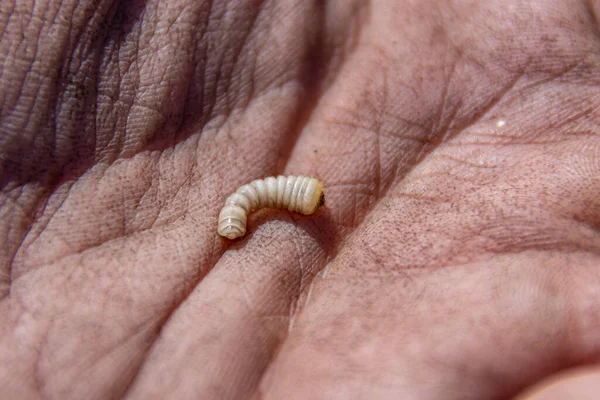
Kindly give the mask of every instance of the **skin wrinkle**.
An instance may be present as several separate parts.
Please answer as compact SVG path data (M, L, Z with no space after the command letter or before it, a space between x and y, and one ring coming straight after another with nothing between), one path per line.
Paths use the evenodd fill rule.
M12 264L17 250L19 246L10 246L9 242L18 242L22 239L18 236L14 238L14 233L16 229L11 229L14 223L12 218L7 215L5 219L9 220L6 228L3 227L7 239L5 243L5 249L1 254L5 260L0 271L0 300L1 300L10 294L10 288L12 281ZM21 225L28 223L33 207L24 208L25 206L19 204L19 199L23 196L24 188L15 189L20 191L15 200L11 199L9 194L4 193L4 203L1 207L5 212L7 207L10 207L7 214L11 212L11 209L17 208L21 213L21 218L26 220L24 222L20 222ZM13 218L18 220L18 215ZM10 202L10 206L6 205Z
M244 269L239 273L241 276L241 284L249 290L250 290L248 283L251 279L255 277L255 275L249 276L244 273ZM280 242L276 239L272 239L270 243L264 240L260 243L263 243L261 247L268 247L274 245L276 245ZM290 298L294 297L293 293L286 290L284 294L285 296ZM243 291L246 293L243 304L248 304L248 298L247 291ZM261 312L255 307L250 308L256 311L253 312L261 315L265 315ZM279 273L286 273L285 269L281 269ZM260 309L268 304L261 305L259 301ZM185 304L181 307L184 309L187 308ZM259 329L262 329L263 324L261 324ZM291 287L297 287L297 285L291 285ZM200 285L201 286L205 284L203 281ZM197 296L198 294L196 293L191 296ZM268 239L268 236L264 238L264 239ZM263 279L259 279L259 281L263 281ZM274 315L270 313L266 315ZM274 347L272 351L276 351ZM264 318L262 317L259 319L261 320ZM251 271L253 269L247 269ZM289 285L285 287L290 287ZM181 310L178 311L181 312ZM294 242L296 241L291 241ZM213 302L209 303L210 304ZM135 397L137 396L132 396Z
M157 218L158 218L158 217L157 216Z
M21 230L22 234L21 235L21 240L17 241L11 252L13 254L10 261L9 262L10 268L9 274L11 277L13 273L12 266L13 261L12 260L17 253L21 247L23 242L25 239L25 234L23 233L27 232L35 221L34 215L32 215L27 219L29 220L29 224L22 229ZM38 191L37 197L39 198L38 202L35 206L31 208L32 212L37 208L38 208L41 203L43 203L44 191L42 190L43 191ZM2 168L4 173L3 173L1 178L2 182L6 182L6 169ZM39 86L38 84L36 91L36 95L31 99L37 99L37 92L39 92L42 87L41 83ZM59 50L58 55L59 53L59 56L65 52L64 54L66 54L66 46L61 47L64 50ZM40 46L37 46L34 54L32 60L34 60L37 54L37 49ZM45 35L38 35L36 36L40 39L45 39ZM58 100L56 104L59 105L63 102L60 101L60 96L59 94ZM20 85L20 87L26 87L25 83ZM20 135L15 138L15 139L19 140L19 139L21 135ZM50 93L52 93L53 89L50 89ZM8 145L10 149L10 141ZM30 115L30 113L27 113L27 115ZM17 175L17 176L19 180L18 173ZM33 66L33 61L31 65ZM29 69L31 72L31 67ZM31 113L31 108L30 107L30 111ZM3 106L3 110L5 109ZM53 130L56 131L56 129ZM57 15L56 13L55 16ZM61 92L56 92L59 93Z
M221 269L221 273L216 269L209 274L206 278L211 278L212 285L204 284L198 285L199 290L196 296L185 297L186 293L182 296L179 294L175 295L171 294L176 291L183 284L173 285L169 291L166 287L170 285L169 279L178 280L181 282L190 282L188 287L190 292L201 279L188 278L196 272L196 277L203 274L196 270L201 269L204 273L213 264L224 249L221 243L215 241L212 235L211 224L209 215L221 200L219 196L227 191L227 185L234 185L237 183L230 176L239 170L244 171L242 176L235 178L241 180L251 176L256 176L262 174L274 165L273 161L280 158L282 143L268 143L268 139L276 138L274 132L283 132L282 127L290 127L290 132L294 128L289 126L297 122L273 124L265 123L256 127L256 123L261 119L267 119L272 116L267 111L268 109L275 110L274 114L284 114L291 109L293 110L297 105L293 103L287 108L278 109L273 107L274 102L268 103L266 99L259 102L250 102L250 109L237 115L230 113L225 114L227 123L224 129L220 130L219 134L209 139L217 141L214 146L207 146L203 148L195 144L198 137L190 128L188 137L189 141L185 140L186 134L182 135L183 139L178 142L179 136L175 143L178 145L174 147L172 139L164 141L169 145L155 150L159 160L156 167L149 167L154 172L158 173L161 184L167 186L172 179L173 175L177 175L169 187L166 187L163 192L157 189L154 193L156 197L154 201L149 200L146 204L149 213L167 222L163 229L155 225L156 219L141 217L140 224L144 221L154 220L151 225L159 229L150 229L120 240L116 238L112 241L104 243L101 247L95 248L89 248L79 255L75 255L69 259L62 259L59 263L45 266L49 271L38 270L22 282L15 285L15 287L21 296L27 296L27 293L35 293L35 291L27 290L27 288L35 289L36 282L48 282L44 283L44 287L47 292L37 303L26 297L24 300L31 307L37 308L41 317L51 316L55 316L58 321L64 318L75 318L73 313L69 312L69 308L64 308L64 312L58 313L48 312L48 307L53 307L53 303L58 299L51 297L52 293L58 298L62 297L54 293L52 277L69 272L68 278L69 285L64 286L65 292L73 292L71 300L83 300L79 296L87 292L92 292L95 296L99 296L99 304L97 309L93 310L89 315L111 315L111 310L115 309L122 309L125 304L127 309L131 309L131 317L133 322L138 323L135 319L141 316L153 315L152 312L157 314L170 316L175 308L180 315L179 319L173 319L176 321L188 320L197 322L187 330L177 331L178 326L176 323L158 324L158 326L163 326L163 335L162 340L157 341L144 365L144 369L136 376L135 381L137 386L135 391L128 392L128 395L133 397L137 394L141 396L140 387L147 387L150 382L154 380L155 383L160 383L161 379L153 379L153 367L156 368L155 362L163 362L172 367L176 368L171 370L180 372L179 368L184 369L188 369L193 372L197 373L196 365L192 363L188 365L172 363L175 357L167 356L169 352L162 352L168 344L168 340L163 338L181 338L183 352L187 350L193 355L191 348L186 349L185 345L189 344L188 340L195 335L201 337L200 333L209 327L216 321L212 318L199 318L195 319L189 314L198 304L198 299L205 301L207 293L214 293L215 287L228 281L232 275L226 273L227 269ZM276 237L280 238L287 239L290 232L296 232L297 236L293 237L304 241L303 254L315 254L314 261L310 261L311 258L303 259L303 263L309 271L312 267L312 272L307 272L307 284L310 276L320 270L322 266L329 265L326 261L332 254L337 254L336 247L328 248L323 248L324 235L326 237L331 232L336 232L331 241L339 243L341 247L353 245L351 241L345 240L345 236L354 230L354 228L363 229L366 225L361 222L363 218L361 214L365 215L370 214L364 209L371 210L378 210L389 206L390 213L396 213L395 209L376 198L365 203L358 203L358 199L362 197L371 198L373 186L368 186L359 190L355 190L356 187L355 182L369 182L371 177L370 175L371 168L366 176L350 175L356 169L356 165L344 164L344 159L351 158L356 163L357 157L361 156L360 148L353 152L340 151L338 154L330 154L331 152L321 146L317 136L323 134L325 135L337 128L333 127L318 126L314 121L322 115L327 113L322 112L319 114L319 108L332 103L331 99L336 97L350 99L368 95L369 91L374 92L382 89L387 89L387 86L396 87L396 83L393 79L394 74L390 74L384 83L378 82L371 87L361 93L358 91L345 91L341 89L350 89L362 86L372 78L373 69L364 70L372 76L365 77L364 81L352 81L353 76L347 71L365 68L364 64L353 63L346 60L343 68L340 68L340 73L332 84L323 94L329 96L329 101L320 102L313 113L311 113L307 126L298 136L297 141L291 145L292 149L289 156L290 162L288 162L286 168L292 171L300 171L309 170L329 174L333 178L331 182L339 182L332 192L331 212L332 216L315 220L308 220L303 226L303 221L293 221L295 226L297 224L305 227L311 225L313 230L304 232L300 230L289 231L284 229L290 223L289 221L273 219L267 215L266 219L259 225L254 233L254 241L245 243L239 246L235 245L228 249L227 254L232 254L227 265L230 271L235 271L241 262L235 260L241 258L234 256L239 252L246 248L255 259L256 263L262 260L272 261L272 263L266 266L262 266L262 272L265 277L274 286L263 287L263 291L260 287L252 287L261 281L251 265L242 264L243 267L248 268L245 272L253 272L244 277L242 281L245 289L245 302L252 306L252 299L260 298L260 302L254 303L253 310L261 306L277 306L275 311L273 312L267 308L262 315L267 316L271 315L282 316L286 315L294 302L294 298L299 297L295 293L298 287L296 279L300 278L300 288L302 284L303 275L298 275L294 258L296 258L294 251L287 255L284 253L281 258L273 260L272 258L273 254L278 254L281 248L277 247L278 241L269 242L269 245L274 249L270 252L266 252L261 255L254 253L259 245L262 243L260 239L264 239ZM271 362L270 357L263 358L259 351L270 346L277 348L289 330L290 340L294 340L295 334L296 335L304 329L305 319L307 315L305 309L295 315L298 319L292 330L283 316L283 321L272 321L273 325L270 325L264 329L259 328L265 324L267 320L275 320L279 318L263 318L257 321L243 321L244 311L239 312L232 310L231 317L232 324L227 326L233 328L229 332L232 343L236 342L236 338L241 328L245 331L244 341L238 343L244 343L248 349L255 351L256 357L264 363L258 367L250 362L252 358L243 359L242 362L237 361L245 355L237 352L235 347L218 347L224 352L216 354L218 356L212 359L202 356L202 352L196 359L203 360L207 360L220 368L218 373L215 378L227 376L232 384L226 385L221 381L217 380L213 382L211 387L214 388L220 384L227 387L223 387L226 396L233 396L237 390L246 394L252 391L256 386L257 379L261 379L260 376L256 377L255 375L249 376L246 371L252 369L259 372L266 368ZM143 151L126 160L121 160L110 168L113 173L109 179L103 178L105 180L102 190L97 190L97 196L93 199L81 197L75 202L63 205L65 211L73 212L77 212L77 206L89 204L90 206L96 204L96 201L101 201L104 206L100 207L93 211L89 210L85 213L75 214L70 216L64 220L72 223L73 225L71 229L75 230L84 228L89 221L81 218L83 216L88 216L102 210L109 212L114 209L118 210L119 218L115 221L123 224L118 227L121 231L127 222L127 213L124 213L125 207L124 201L127 201L125 194L129 189L125 187L109 188L117 182L126 182L128 178L137 176L139 178L145 171L135 166L137 162L148 154ZM404 153L396 159L388 160L382 156L383 152L365 152L369 157L377 155L379 161L375 161L375 166L379 168L380 174L389 174L390 186L390 198L395 195L394 190L404 179L409 173L414 177L414 170L428 163L432 163L433 155L437 150L433 148L426 160L412 168L412 163L404 162L414 149L410 147L404 148L405 142L401 140L387 146L377 147L389 150ZM384 119L380 116L393 115L406 115L407 120L413 120L420 125L428 122L427 117L436 108L431 106L436 104L431 99L419 98L415 95L403 97L402 91L398 96L393 90L388 92L386 96L390 97L389 106L391 107L399 105L397 110L386 110L380 112L383 105L371 102L370 107L376 114L378 119L376 122L381 123ZM450 121L460 121L469 120L468 115L478 108L472 105L481 104L480 100L487 98L485 93L469 93L468 98L469 102L464 102L464 109L461 109L463 114L451 114ZM85 376L92 377L90 384L93 386L74 386L72 391L74 398L79 393L102 393L106 395L110 392L110 385L102 386L102 382L98 380L98 373L90 373ZM418 218L414 218L420 214L426 216L433 216L431 206L423 207L412 207L407 204L406 210L407 214L403 224L414 224L415 228L425 226L422 224L418 226ZM189 179L190 165L196 165L202 172L202 173L195 184L202 187L194 187L194 185L188 185L187 195L182 193L180 199L176 201L182 187L185 186ZM456 185L465 185L465 181L457 172L454 176L458 178L455 182L452 174L448 174L441 182L440 188L453 184ZM318 290L314 290L311 285L311 302L306 304L303 308L313 309L324 297ZM185 300L181 306L170 306L167 311L158 304L166 299L180 299L183 297ZM99 291L96 282L103 279L103 285L116 285L112 291L117 295L114 300L111 293L105 294ZM102 330L106 325L100 324L97 340L97 346L100 351L109 348L102 340L107 333ZM370 257L374 257L377 263L398 261L398 254L394 254L388 259L379 257L378 253L369 249L370 253ZM226 366L227 363L218 364L219 354L226 354L230 357L236 357L232 369ZM69 329L65 328L63 337L67 338L72 335L78 332L85 332L85 326L76 325ZM421 239L421 244L425 245L429 244L431 247L423 247L422 256L429 256L435 248L431 246L431 242L436 242L425 237ZM143 287L135 285L140 282L149 283L153 280L156 282L160 282L150 295ZM357 131L346 132L345 141L350 142L349 137L357 138L358 143L366 143L369 141L359 137L361 132ZM419 66L418 62L423 55L415 54L416 57L403 59L401 64ZM147 349L138 343L135 338L131 340L135 352L144 356ZM282 357L287 357L288 345L286 340L281 351L278 355L274 365L277 366ZM422 148L416 153L422 152L425 144L431 147L437 147L426 138L423 138L420 142L413 144ZM353 373L360 373L360 363L356 363L344 378L353 379ZM265 143L271 146L262 153L255 153L256 143ZM387 382L381 382L380 388L390 391L392 397L395 386ZM48 345L48 349L57 349L54 351L59 351L62 349L60 341L54 341ZM403 75L399 81L404 81L411 76L404 70L397 68L397 75ZM273 79L277 80L280 74L271 74L271 76L266 77L267 86L269 88ZM371 325L368 330L372 333L375 339L380 332L376 325ZM58 218L55 222L58 234L65 225ZM428 174L429 182L433 182L436 176L441 178L441 174L433 172ZM205 392L186 392L191 397L196 397L200 393L208 394L214 392L208 392L208 385ZM333 228L324 228L324 222L328 219L334 220ZM422 116L410 108L410 103L415 104L415 108L420 108L424 110ZM189 210L190 198L195 205L199 203L205 208L200 208L196 205L196 210ZM145 184L139 186L142 198L145 196L148 190ZM434 223L425 227L430 230L423 233L430 234L436 231ZM184 385L175 385L174 389L183 391L190 388L190 386ZM61 371L69 367L63 364L53 368L53 371ZM205 103L205 107L214 106L214 102L209 99L200 101ZM135 204L133 215L137 215L141 200L133 203ZM83 302L75 301L72 303L84 303L79 306L83 306L94 298L87 299L84 295ZM326 384L326 380L318 380L313 382L318 390L319 384ZM458 387L450 393L455 393L458 398L463 393ZM283 91L269 94L271 99L277 99L277 93L291 93ZM279 302L277 298L278 294L284 294L289 297ZM371 116L368 112L363 114L356 114L362 116L367 122ZM127 385L119 381L119 386L114 394L120 393L119 390ZM356 109L361 104L357 102L348 106L349 109ZM358 334L356 339L360 345L360 339L364 339L360 330L357 330ZM111 260L108 264L104 258L107 251L110 253ZM235 319L240 317L244 324L239 326L235 324ZM121 289L125 289L127 294L122 298L118 297ZM38 252L40 256L44 257L47 253L41 247ZM395 128L401 132L404 130L406 125L401 124ZM274 272L280 276L283 282L278 282L276 277L270 274ZM397 123L398 119L393 119L388 122L389 127ZM394 128L384 127L381 132L389 131L393 133ZM560 151L559 147L554 148L546 148L553 153ZM253 289L259 297L248 298ZM379 24L380 17L375 16L373 20L382 27L385 24ZM452 360L447 361L446 368L453 368ZM564 191L566 199L572 195L572 191ZM215 157L211 162L197 163L205 160L210 157ZM410 15L409 11L411 11L409 6L401 15ZM84 360L89 357L84 353L79 353L79 356ZM299 376L304 371L300 367L294 376ZM461 140L464 140L465 132L451 139L453 140L461 136ZM87 271L92 274L88 277L81 275L83 271ZM201 255L205 252L212 253L212 258ZM369 385L363 383L359 390L365 390ZM391 164L382 169L378 164L387 163ZM194 219L197 221L203 221L199 224L188 224ZM128 329L129 321L123 321L124 328ZM261 80L256 76L252 75L252 82ZM399 233L392 230L387 234L393 236ZM355 292L354 297L361 298L361 292ZM95 234L91 234L87 236L90 240L94 240ZM182 170L178 171L174 170L176 165L180 165ZM182 215L191 215L187 221L184 217L177 218ZM438 213L438 221L445 215L442 213ZM165 394L158 386L158 391L153 393ZM463 86L467 88L474 83L468 82ZM378 135L377 140L384 139L385 135ZM234 284L230 289L232 294L235 295ZM265 132L263 137L253 132ZM357 268L357 273L365 272L362 268ZM434 199L439 199L439 194L430 197ZM60 388L57 388L58 391L49 392L50 394L55 393L60 393ZM412 131L407 133L407 138L414 134ZM192 157L186 157L190 149L192 154ZM422 300L427 298L422 294L418 296ZM408 102L400 103L404 98L408 98ZM175 221L175 225L170 225L171 218ZM443 79L439 81L434 80L436 85L441 82L443 83ZM535 122L542 126L544 120ZM556 139L550 143L556 144L560 142ZM486 120L479 120L478 124L479 126ZM156 208L152 207L153 203L161 207ZM278 350L269 350L273 355ZM82 376L90 371L81 371ZM535 178L540 176L533 174L529 176ZM129 255L125 254L125 249L129 249ZM154 311L147 310L149 304ZM456 190L454 192L449 191L455 195L460 191ZM340 348L340 354L347 350ZM385 59L385 64L393 61ZM370 99L362 104L367 104L372 100ZM485 86L480 82L477 87ZM128 368L121 371L131 372ZM435 56L435 52L431 52L430 56ZM364 132L368 135L372 135L372 132ZM135 142L140 138L131 138ZM312 151L314 149L319 149L318 153ZM509 186L515 183L507 181ZM410 300L409 304L414 304L414 300ZM4 390L9 390L12 388L7 386ZM78 178L78 183L85 181ZM137 372L137 365L132 368ZM228 89L224 89L226 94L230 91ZM311 136L310 130L316 132ZM231 74L235 75L237 73L232 70ZM99 358L91 357L91 361ZM374 125L368 124L364 126L369 127ZM276 367L270 366L271 371ZM248 126L252 126L252 130L248 129ZM344 231L344 227L351 227ZM108 325L111 321L104 321ZM218 325L213 327L217 331ZM243 141L246 136L249 140ZM179 273L177 276L168 276ZM239 382L238 388L234 385ZM439 96L439 91L434 93ZM282 102L280 97L277 102ZM342 148L344 143L339 143ZM220 159L223 164L218 164ZM195 173L194 167L191 174ZM343 361L339 366L344 366ZM576 107L580 106L576 104L572 105ZM266 132L272 132L269 136ZM487 149L493 149L489 145ZM223 172L218 171L228 171L232 173ZM122 282L125 286L119 286ZM215 304L221 304L218 300ZM78 347L76 351L82 351ZM226 286L220 288L225 290ZM425 315L428 313L424 312L421 314ZM364 130L369 131L370 127ZM368 204L373 205L372 209ZM7 348L12 344L8 343ZM195 375L202 377L202 374ZM255 89L251 89L252 94ZM262 117L257 119L257 115ZM489 118L494 118L490 114ZM207 145L207 140L203 144ZM168 156L170 152L173 156ZM448 199L453 198L448 195ZM274 236L282 234L284 236ZM294 240L294 244L299 243ZM203 249L198 249L201 245ZM446 287L446 291L451 290ZM77 293L80 289L82 293ZM420 304L425 306L425 302ZM51 374L48 379L52 379ZM510 56L505 58L512 59ZM348 190L343 191L344 187ZM447 203L451 204L450 199ZM361 323L360 319L356 322ZM391 140L386 137L385 140ZM108 199L105 197L108 193ZM75 226L81 224L81 227ZM338 235L337 232L343 232ZM99 371L98 368L93 371ZM40 372L46 374L49 372ZM62 376L71 376L66 374ZM275 35L278 31L273 32ZM201 134L205 135L206 131ZM525 151L520 154L524 155ZM313 154L314 156L306 157ZM380 5L376 7L384 7ZM156 15L160 18L160 14ZM364 52L361 56L365 56ZM260 105L264 105L263 109ZM529 112L534 109L532 107ZM422 135L419 133L417 137ZM233 163L234 167L230 167ZM111 198L111 194L115 195ZM415 212L419 209L419 213ZM123 337L131 337L126 335ZM102 217L105 217L104 212ZM349 204L342 204L345 202ZM188 291L184 289L183 292ZM24 374L23 377L28 376ZM382 274L383 277L387 276ZM96 265L94 265L96 259Z
M20 251L23 251L24 246L28 246L37 240L42 232L44 232L50 222L54 216L61 208L64 203L67 199L69 194L71 185L67 183L66 190L58 190L54 192L54 194L64 192L65 194L60 198L59 202L54 210L50 211L49 215L47 215L48 200L37 203L36 207L31 210L37 209L26 229L23 230L28 233L22 236L21 243L15 250L10 262L11 272L11 283L18 279L20 275L19 268L14 268L15 259ZM36 226L36 230L32 232L32 227L37 223L41 223L41 226ZM28 237L31 233L35 234L32 238Z
M342 279L348 275L344 274L342 275L336 275L336 277L334 279L339 276ZM490 398L487 396L483 395L478 397L477 396L474 398L482 398L480 397L486 398ZM450 388L446 388L448 389L445 389L445 393L447 393L448 390L452 390ZM410 302L407 303L413 305L416 303ZM438 303L441 304L443 304L443 302ZM436 289L431 289L434 290ZM341 339L336 339L339 340ZM373 393L375 392L370 392ZM459 393L461 392L456 392ZM279 367L281 367L280 365Z
M76 3L73 13L81 23L80 30L76 28L70 31L72 37L67 36L63 57L66 61L62 68L64 72L59 73L56 102L56 107L54 111L53 124L50 128L54 136L51 156L60 161L56 167L55 176L51 180L56 180L56 175L61 173L66 174L75 172L69 168L69 160L64 158L72 151L76 151L86 158L86 153L90 153L89 144L89 137L74 132L90 132L83 126L94 128L94 124L85 123L85 115L95 114L95 110L88 107L90 97L94 97L96 93L90 92L87 82L95 81L95 77L90 75L99 61L98 52L94 50L94 44L100 43L98 37L103 37L102 28L104 22L108 26L112 17L110 1L105 6L101 2L79 12L80 6L86 6ZM92 139L96 134L92 132ZM56 133L60 131L60 136Z
M593 0L588 0L584 2L590 21L590 25L594 34L598 38L600 38L600 24L598 16L598 10L600 10L600 6L597 1Z

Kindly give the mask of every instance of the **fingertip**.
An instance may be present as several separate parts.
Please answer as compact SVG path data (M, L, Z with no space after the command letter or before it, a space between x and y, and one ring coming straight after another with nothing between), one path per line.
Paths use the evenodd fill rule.
M596 400L600 399L600 368L585 368L558 374L542 381L515 398L514 400Z

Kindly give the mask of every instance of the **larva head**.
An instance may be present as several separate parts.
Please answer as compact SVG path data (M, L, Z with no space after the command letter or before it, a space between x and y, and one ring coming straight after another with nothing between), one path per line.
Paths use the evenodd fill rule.
M318 179L311 178L308 184L302 200L302 214L308 215L314 213L318 207L325 203L325 199L323 189L323 183L317 180Z
M317 207L319 207L325 205L325 196L323 191L322 190Z

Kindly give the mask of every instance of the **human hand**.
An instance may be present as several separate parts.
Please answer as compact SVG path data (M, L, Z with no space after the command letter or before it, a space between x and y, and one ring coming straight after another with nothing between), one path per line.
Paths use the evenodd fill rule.
M598 361L600 345L600 236L599 43L596 2L572 1L264 1L87 2L43 0L0 3L1 46L0 171L1 183L0 386L1 398L94 399L120 398L285 399L403 398L408 399L507 399L553 373ZM326 183L326 208L307 218L268 209L251 216L247 237L233 243L216 236L216 218L225 197L241 183L278 173L316 176Z

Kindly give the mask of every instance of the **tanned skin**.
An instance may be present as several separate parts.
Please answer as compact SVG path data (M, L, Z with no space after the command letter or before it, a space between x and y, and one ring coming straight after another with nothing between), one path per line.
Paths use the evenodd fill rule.
M1 0L0 9L0 399L417 399L421 400L510 399L550 377L594 364L600 360L600 41L600 1L332 0L185 0L157 1ZM314 176L325 182L326 205L311 217L264 209L250 217L248 235L232 243L216 233L217 215L224 199L241 184L278 173ZM591 368L587 379L566 382L582 393L600 393L600 374Z

